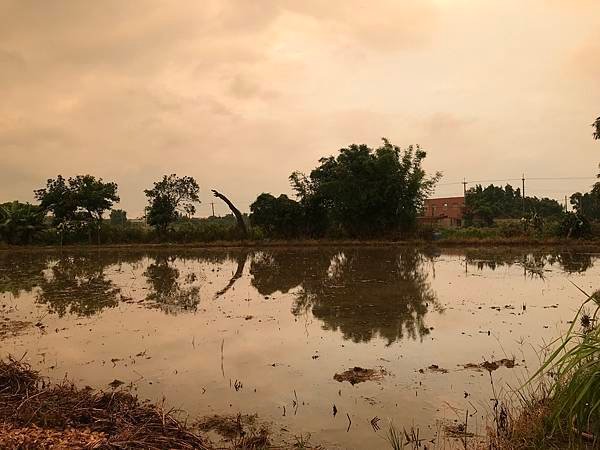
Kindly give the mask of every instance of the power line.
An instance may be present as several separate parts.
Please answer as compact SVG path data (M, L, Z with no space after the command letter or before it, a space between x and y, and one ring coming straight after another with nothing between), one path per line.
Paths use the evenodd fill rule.
M438 183L437 186L460 185L465 183L469 184L486 183L502 182L513 181L522 181L522 178L503 178L499 179L472 180L457 181L455 182ZM596 177L527 177L525 181L548 181L571 180L594 180L599 179Z

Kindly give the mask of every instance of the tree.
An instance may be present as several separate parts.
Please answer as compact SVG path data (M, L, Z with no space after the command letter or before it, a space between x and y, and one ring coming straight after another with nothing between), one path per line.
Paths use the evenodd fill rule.
M93 225L96 229L99 243L101 225L104 212L112 207L114 203L120 201L117 191L119 186L113 182L104 182L101 178L97 179L91 175L80 175L66 180L59 174L56 179L49 179L45 188L34 191L36 199L40 201L40 207L45 211L51 212L53 216L53 224L62 230L69 227L75 222L86 223L90 232Z
M508 183L504 188L491 184L483 189L482 185L477 185L466 192L465 201L465 223L489 226L494 225L494 220L500 218L522 218L524 214L541 218L557 217L562 214L563 207L556 200L547 198L527 197L523 199L519 188L515 189Z
M155 182L153 188L144 191L149 203L147 210L147 220L150 225L154 227L161 233L165 233L169 225L175 221L183 214L191 216L195 213L195 204L200 203L199 194L199 186L194 178L187 176L179 177L175 174L163 176L162 180Z
M40 202L40 207L45 211L52 213L52 225L56 225L70 221L74 219L78 208L76 196L70 186L62 175L58 175L56 179L48 179L45 188L39 189L34 191L35 198Z
M110 221L112 225L125 225L127 222L127 215L126 211L119 209L113 209L110 213Z
M243 238L247 238L247 229L242 214L228 198L223 194L219 192L212 188L213 195L217 198L219 198L224 201L232 212L236 219L238 228Z
M593 135L594 139L600 139L600 117L598 117L592 125L594 127L594 131Z
M563 219L559 225L559 231L560 235L569 238L581 238L589 236L591 233L591 226L587 217L577 212L568 212L563 214Z
M33 236L44 228L44 212L40 207L26 203L22 203L16 201L0 205L0 238L10 244L30 244Z
M90 175L81 175L69 180L69 184L75 195L77 206L86 213L91 223L95 223L97 233L98 245L100 242L100 230L104 212L112 208L113 203L120 201L117 191L117 184L113 182L103 182L102 178L98 179Z
M250 207L250 220L252 225L260 227L268 236L283 237L289 238L298 236L302 228L302 208L300 204L283 194L276 198L272 195L267 193L260 194Z
M340 150L337 157L332 156L319 159L320 165L313 170L308 177L298 172L293 173L289 179L303 207L310 208L310 214L316 216L321 223L328 228L337 228L345 234L354 235L363 235L389 231L407 231L415 225L418 211L422 208L425 198L430 195L441 174L437 173L431 177L427 176L421 165L427 154L419 146L403 149L394 145L384 138L381 146L375 149L363 144L354 144Z

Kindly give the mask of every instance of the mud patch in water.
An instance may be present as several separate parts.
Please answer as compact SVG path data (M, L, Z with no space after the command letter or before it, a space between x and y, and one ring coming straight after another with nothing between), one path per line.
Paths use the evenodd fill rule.
M383 376L388 373L383 369L367 369L359 367L355 367L345 371L341 373L336 373L333 378L339 382L348 381L352 385L368 381L378 381L383 379Z
M484 361L483 363L479 364L472 363L468 363L463 366L465 369L469 369L480 370L484 369L490 372L494 371L501 367L513 368L517 365L514 359L503 358L495 361Z

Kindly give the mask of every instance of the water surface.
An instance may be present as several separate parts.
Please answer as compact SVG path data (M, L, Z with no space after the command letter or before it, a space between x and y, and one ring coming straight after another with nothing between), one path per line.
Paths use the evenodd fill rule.
M583 299L572 283L590 292L596 289L599 272L596 255L588 252L549 252L518 250L446 250L405 248L329 247L304 249L228 250L96 250L73 252L28 251L0 253L0 311L5 322L31 324L0 332L0 356L20 356L54 380L67 376L78 384L106 390L115 378L140 395L187 411L190 415L256 413L284 438L310 432L312 440L336 448L384 448L383 431L375 431L370 423L376 416L384 430L390 420L400 427L418 426L423 437L434 437L440 424L463 419L468 410L471 431L483 431L493 395L488 371L464 369L465 364L514 357L516 368L500 368L491 374L496 389L518 384L528 371L537 368L539 347L564 329ZM334 380L334 375L356 366L385 371L383 379L354 385ZM429 370L432 364L448 372Z

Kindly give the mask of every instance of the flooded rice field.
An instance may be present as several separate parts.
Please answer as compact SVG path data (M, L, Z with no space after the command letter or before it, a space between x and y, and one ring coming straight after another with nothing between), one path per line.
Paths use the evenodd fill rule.
M573 284L589 292L598 288L600 266L594 253L511 250L449 250L373 247L251 250L89 250L77 252L26 251L0 253L0 357L22 357L45 375L59 381L66 376L79 385L102 389L130 389L139 395L186 411L191 418L215 414L255 414L285 440L310 433L312 441L330 448L386 448L383 436L391 420L399 428L418 427L421 438L434 438L442 426L461 423L468 414L469 431L482 434L495 392L518 386L539 364L539 349L565 329L584 297Z

